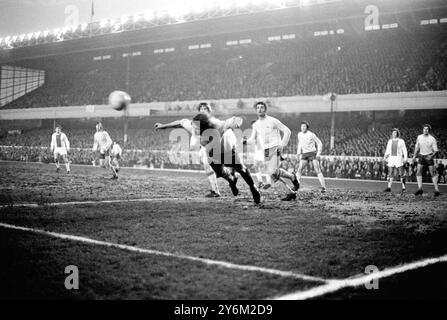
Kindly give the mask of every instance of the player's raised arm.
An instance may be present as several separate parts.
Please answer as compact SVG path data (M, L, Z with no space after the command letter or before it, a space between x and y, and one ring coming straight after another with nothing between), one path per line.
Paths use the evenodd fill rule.
M188 131L193 130L192 125L190 120L186 119L181 119L179 120L175 120L175 121L164 124L160 123L155 123L154 128L157 130L159 130L171 128L183 128L187 130Z

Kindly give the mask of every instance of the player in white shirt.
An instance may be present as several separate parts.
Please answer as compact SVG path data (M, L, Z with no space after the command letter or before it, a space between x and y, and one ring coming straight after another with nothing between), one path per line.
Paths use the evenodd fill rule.
M396 128L392 129L391 139L388 141L384 157L384 159L387 163L388 167L388 174L389 176L388 185L384 192L391 192L391 188L395 175L399 174L401 180L402 188L402 193L405 193L406 189L405 172L404 166L407 161L408 155L406 145L404 140L400 138L400 131Z
M243 142L249 144L255 144L256 148L263 150L264 155L265 171L274 182L280 180L286 182L281 178L285 178L289 180L293 183L293 189L288 188L292 191L285 197L281 200L288 201L296 199L296 192L299 188L299 184L295 175L279 167L282 160L282 152L284 147L288 144L291 134L290 129L277 119L267 115L267 104L261 101L255 103L254 107L258 116L258 120L252 125L253 130L249 139ZM283 135L281 138L281 132Z
M418 157L417 168L417 172L416 176L418 185L418 189L415 195L423 195L422 182L422 172L423 168L428 166L429 170L435 190L434 196L436 197L440 195L438 184L438 176L434 166L434 157L438 151L437 143L436 139L429 133L433 130L429 124L423 124L423 133L417 137L413 158L414 162Z
M112 144L109 155L110 157L110 167L113 173L112 179L118 179L118 173L120 169L119 160L121 159L122 155L122 150L119 144L115 141L113 141Z
M301 132L298 133L298 142L297 153L299 160L299 166L297 174L297 178L300 183L303 168L311 161L313 165L319 181L321 186L321 191L322 193L326 192L325 180L321 170L319 162L323 144L319 138L314 133L309 130L311 125L306 121L301 122Z
M265 173L264 152L261 148L258 148L256 144L255 147L249 154L251 157L250 161L251 160L256 171L256 172L252 173L252 176L256 177L258 181L258 189L262 188L267 189L272 186L271 185L271 177L270 175ZM251 123L252 129L253 131L253 124L258 120L254 120ZM265 178L265 182L264 184L263 178Z
M105 131L101 122L96 123L96 131L97 131L94 136L94 144L92 150L93 151L99 151L100 155L99 162L100 160L100 166L104 168L105 166L105 158L109 156L109 152L112 145L112 140L107 132Z
M54 156L54 161L56 165L56 171L59 172L60 168L59 157L62 157L64 161L66 167L67 173L70 173L70 164L68 160L67 155L70 149L70 144L68 139L66 135L61 131L62 127L59 125L57 125L51 139L51 145L50 149Z

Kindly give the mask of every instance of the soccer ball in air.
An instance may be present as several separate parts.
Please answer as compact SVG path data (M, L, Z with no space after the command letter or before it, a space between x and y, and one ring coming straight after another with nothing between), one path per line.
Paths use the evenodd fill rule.
M114 109L118 111L124 110L128 108L130 104L131 98L129 94L123 91L114 91L110 93L109 98L109 105Z

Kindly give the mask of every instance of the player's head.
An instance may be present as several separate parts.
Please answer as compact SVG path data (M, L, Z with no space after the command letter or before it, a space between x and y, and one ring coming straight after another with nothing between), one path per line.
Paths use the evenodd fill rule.
M310 125L308 121L302 121L301 124L300 128L302 132L306 132L310 129Z
M103 126L101 122L97 122L96 126L96 130L99 131L103 131L104 130Z
M393 128L391 134L392 139L395 139L400 137L400 130L397 128Z
M424 124L423 127L423 134L426 135L427 135L432 132L432 128L430 124Z
M212 112L211 106L206 102L201 102L200 104L199 102L198 108L198 112L200 113L211 114Z
M257 101L259 102L255 102L254 107L258 116L263 117L266 115L267 111L267 105L266 103L262 101Z
M201 136L203 132L208 129L214 129L214 125L211 123L209 115L204 113L198 113L193 119L193 123L198 125L199 127L199 132Z
M61 133L62 127L60 124L57 124L55 128L56 133L59 133L57 134Z

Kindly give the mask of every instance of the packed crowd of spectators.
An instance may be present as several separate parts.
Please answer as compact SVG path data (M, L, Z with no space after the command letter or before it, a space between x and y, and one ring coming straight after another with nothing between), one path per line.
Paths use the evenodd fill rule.
M327 156L321 162L324 175L330 177L360 179L387 179L387 169L383 161L386 144L390 137L391 127L361 127L337 126L335 133L335 147L331 150L329 146L330 138L330 128L319 124L315 118L312 129L323 142L323 155ZM142 120L139 124L133 122L128 131L128 143L123 143L123 129L116 123L114 127L111 122L106 128L112 138L122 146L124 151L122 165L131 167L140 166L151 168L172 168L201 170L200 163L194 155L185 155L178 144L170 138L171 130L161 131L153 131L153 124L158 121L166 123L174 119L167 118ZM0 138L0 159L5 160L32 161L49 163L53 161L49 146L52 129L37 128L24 130L19 134L4 134ZM69 158L74 163L92 165L92 161L97 158L97 154L92 151L94 126L87 128L63 129L70 141L71 147ZM297 144L296 137L300 122L298 117L289 116L280 118L292 131L292 137L285 152L289 155L283 165L287 170L297 170L296 151ZM416 137L422 133L421 126L416 127L405 127L401 129L401 137L405 140L410 158L412 157ZM447 159L447 128L437 127L433 133L437 140L439 151L437 159ZM408 169L410 177L414 178L415 170L413 163ZM308 168L304 175L314 175L313 169ZM403 121L410 122L415 115L407 117ZM362 121L359 117L357 125ZM437 114L442 118L441 113Z
M243 46L226 50L218 47L196 52L179 52L134 58L127 64L127 59L118 58L94 63L77 60L68 69L66 60L59 64L57 59L46 72L46 83L40 88L9 104L4 108L21 108L78 105L104 104L110 92L119 88L128 90L134 102L173 101L306 95L323 95L333 91L339 94L374 93L428 90L445 90L447 86L447 39L438 33L409 33L401 31L374 33L358 36L346 36L334 38L316 37L287 42ZM87 55L86 60L92 59Z

